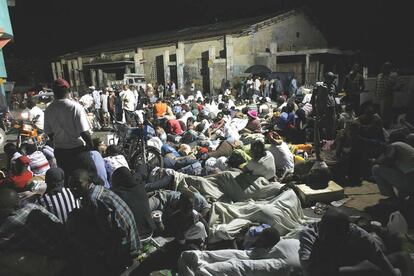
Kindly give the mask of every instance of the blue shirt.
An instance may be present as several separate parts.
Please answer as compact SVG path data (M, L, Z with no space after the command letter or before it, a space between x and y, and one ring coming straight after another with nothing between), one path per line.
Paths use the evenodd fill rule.
M278 128L283 130L284 129L289 125L294 125L295 123L295 115L292 111L291 113L282 112L279 118L277 125Z
M90 155L93 160L97 170L97 174L100 179L104 182L104 187L109 189L111 187L109 182L107 178L107 173L104 160L99 152L95 151L90 151Z

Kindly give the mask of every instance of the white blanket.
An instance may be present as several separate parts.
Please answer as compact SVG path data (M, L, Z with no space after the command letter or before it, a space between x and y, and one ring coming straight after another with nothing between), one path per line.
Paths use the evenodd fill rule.
M300 201L297 197L293 190L287 190L280 195L269 200L261 200L257 201L251 200L247 202L239 202L231 204L219 202L215 202L212 206L211 214L209 222L210 233L209 237L211 243L222 239L227 240L234 239L237 233L248 223L252 222L268 224L278 230L281 236L288 235L290 238L296 235L299 227L305 222L303 212Z
M183 253L179 262L179 269L180 275L188 276L193 275L253 275L257 276L278 275L290 275L290 272L300 270L300 263L298 254L299 246L299 241L294 239L287 239L281 241L271 249L257 249L245 251L243 250L228 250L206 251L187 251Z
M178 188L185 186L197 189L200 193L214 201L229 202L236 202L245 201L251 199L258 200L272 198L280 189L284 185L277 182L270 182L264 178L250 175L243 174L236 172L223 172L218 174L205 177L191 176L173 171L175 177L175 181Z
M298 227L302 225L305 221L303 212L300 201L292 190L289 190L276 197L275 196L283 185L276 182L269 182L265 178L233 172L225 172L215 175L204 177L190 176L174 172L175 180L179 188L185 186L194 188L213 202L209 223L209 241L214 242L233 239L238 232L247 224L251 222L262 223L270 225L278 230L281 236L287 235L290 237L296 236Z

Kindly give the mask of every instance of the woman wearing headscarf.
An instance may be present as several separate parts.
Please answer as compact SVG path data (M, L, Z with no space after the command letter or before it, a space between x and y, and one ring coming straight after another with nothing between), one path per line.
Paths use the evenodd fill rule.
M112 179L112 189L130 208L134 215L140 237L140 241L152 235L155 228L154 222L152 218L147 195L145 190L145 186L138 182L130 170L126 167L120 167L113 172Z
M65 223L67 219L69 213L76 209L80 207L79 202L73 195L70 189L64 187L65 177L64 172L61 168L55 167L57 168L52 168L47 171L45 176L45 180L47 187L45 194L37 199L36 203L45 207L48 211L52 213L58 217L62 223Z

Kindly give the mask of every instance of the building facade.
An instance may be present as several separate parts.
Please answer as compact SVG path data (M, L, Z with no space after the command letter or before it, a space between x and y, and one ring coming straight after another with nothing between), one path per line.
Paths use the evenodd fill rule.
M137 73L144 74L147 82L156 83L164 83L172 79L177 85L178 89L185 91L193 81L198 89L206 93L213 93L219 89L223 79L231 81L233 85L246 76L245 71L248 67L258 64L265 65L273 71L293 73L300 83L313 83L321 78L324 71L331 70L338 71L335 65L342 62L347 62L349 52L329 47L327 40L308 14L302 10L298 9L273 15L218 23L204 26L198 26L172 32L162 33L108 43L76 52L63 55L51 63L54 79L61 77L68 79L73 87L79 89L86 86L92 85L104 87L114 80L121 80L124 73Z

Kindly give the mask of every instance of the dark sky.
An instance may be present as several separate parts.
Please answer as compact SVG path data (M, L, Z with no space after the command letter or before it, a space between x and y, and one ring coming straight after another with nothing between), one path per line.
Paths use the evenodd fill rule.
M408 0L293 0L135 0L16 0L17 6L10 9L11 17L15 35L15 42L11 45L9 50L20 56L50 56L87 47L102 42L124 38L148 33L173 29L194 25L211 23L217 20L226 20L264 14L302 5L308 6L320 22L320 27L329 34L333 44L348 44L352 47L367 47L392 48L413 46L406 41L412 36L412 30L408 33L397 34L400 30L408 29L407 25L412 22L411 10L408 5Z
M7 59L14 57L25 60L37 58L47 61L61 54L85 48L103 42L136 36L143 34L169 30L233 19L261 15L304 5L314 14L319 26L327 36L333 47L339 45L345 48L361 49L389 58L407 62L407 55L414 56L413 29L413 18L410 0L254 0L244 0L16 0L16 7L10 9L15 38L4 50Z

